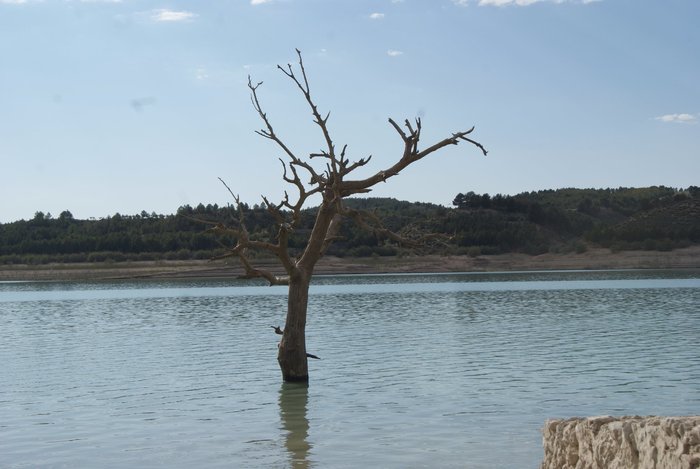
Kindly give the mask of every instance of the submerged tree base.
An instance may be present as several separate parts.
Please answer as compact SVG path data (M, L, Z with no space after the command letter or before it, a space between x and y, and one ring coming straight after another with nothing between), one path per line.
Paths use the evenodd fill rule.
M283 374L283 379L285 382L292 383L308 383L309 381L309 377L308 375L304 376L288 376Z

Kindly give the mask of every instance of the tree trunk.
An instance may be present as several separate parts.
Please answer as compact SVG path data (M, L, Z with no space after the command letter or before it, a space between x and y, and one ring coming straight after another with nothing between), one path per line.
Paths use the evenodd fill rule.
M278 361L285 382L308 382L308 365L305 344L305 330L307 311L309 287L311 276L299 270L294 275L290 276L289 287L287 316L282 338L278 352Z
M308 365L306 352L305 331L307 312L309 287L313 271L316 263L323 255L325 241L336 212L333 200L333 193L329 191L324 196L324 200L319 208L314 226L304 253L293 269L289 276L288 305L287 316L282 338L279 345L278 358L284 381L291 382L308 382Z

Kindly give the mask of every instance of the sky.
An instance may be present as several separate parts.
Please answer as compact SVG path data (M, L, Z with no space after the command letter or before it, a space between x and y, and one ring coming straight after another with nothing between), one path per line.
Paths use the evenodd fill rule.
M281 200L285 192L279 148L254 133L263 126L251 104L247 81L261 82L259 99L277 133L300 156L322 150L324 141L301 94L275 66L296 62L295 47L302 51L313 97L322 113L331 112L328 126L337 148L347 144L350 159L373 158L356 176L364 177L391 166L401 155L403 142L387 121L421 118L423 147L475 125L472 136L490 151L486 157L470 145L451 146L418 162L374 189L369 195L450 205L457 193L515 194L526 191L571 187L588 188L700 185L700 0L229 0L207 1L145 0L0 0L0 223L32 218L38 210L55 216L67 209L78 219L145 212L170 215L183 205L233 202L220 177L248 204Z

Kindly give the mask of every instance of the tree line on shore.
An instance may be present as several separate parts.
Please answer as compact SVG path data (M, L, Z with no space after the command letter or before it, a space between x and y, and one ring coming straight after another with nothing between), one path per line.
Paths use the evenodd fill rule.
M346 201L351 208L374 211L388 229L409 237L415 234L444 233L451 237L419 248L422 253L477 255L520 252L534 255L549 252L583 252L590 246L599 246L617 250L639 249L663 251L700 243L700 188L693 186L683 189L654 186L643 188L541 190L514 195L458 193L451 208L427 203L412 203L389 198L359 198ZM28 264L176 259L181 260L214 258L223 254L222 240L208 233L202 221L233 223L240 215L234 207L200 204L195 207L183 206L175 214L163 215L144 211L135 215L116 214L99 219L78 220L67 210L55 217L48 213L38 211L32 219L0 224L0 264ZM395 256L411 252L351 223L341 225L340 238L326 254L342 257ZM268 240L275 236L274 220L264 207L241 204L251 238ZM290 238L290 249L301 252L305 238L304 231L312 228L316 208L303 211L300 227Z

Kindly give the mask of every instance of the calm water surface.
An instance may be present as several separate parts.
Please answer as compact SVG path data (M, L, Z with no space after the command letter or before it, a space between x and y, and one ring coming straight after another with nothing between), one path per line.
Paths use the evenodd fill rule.
M307 338L309 351L323 358L310 363L311 386L282 385L276 361L277 337L269 326L284 324L285 289L232 281L197 281L86 283L0 283L0 467L167 467L326 468L385 467L536 468L542 456L540 428L546 418L608 414L700 414L700 271L617 271L317 277L312 288Z

